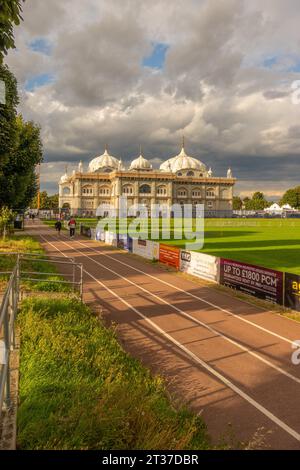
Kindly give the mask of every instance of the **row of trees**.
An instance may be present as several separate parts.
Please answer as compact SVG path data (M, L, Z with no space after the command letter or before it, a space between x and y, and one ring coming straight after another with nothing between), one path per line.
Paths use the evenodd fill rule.
M248 210L262 210L266 208L271 206L274 202L267 201L265 195L261 192L255 192L251 198L247 197L243 198L243 199L238 196L234 196L233 201L233 210L239 210L243 209ZM289 204L293 208L300 209L300 186L295 187L287 190L282 197L279 202L280 205Z
M9 48L15 47L13 33L13 26L19 24L21 17L21 1L15 0L1 0L0 13L0 81L4 82L5 86L5 98L4 102L0 102L0 207L6 207L16 209L23 209L27 207L37 191L38 187L37 175L35 170L37 165L42 162L42 145L39 126L32 121L26 122L21 115L18 115L17 108L19 101L17 86L17 82L14 76L7 66L3 62L4 57Z
M48 196L47 192L43 190L40 194L40 209L43 210L58 210L59 204L59 195L57 194L51 195L53 196ZM33 199L30 205L31 209L37 209L38 205L37 200L37 194Z
M233 210L239 210L243 209L248 210L262 210L268 207L273 203L268 201L267 201L264 194L261 192L255 192L250 199L248 196L243 199L242 199L238 196L234 196L233 201Z

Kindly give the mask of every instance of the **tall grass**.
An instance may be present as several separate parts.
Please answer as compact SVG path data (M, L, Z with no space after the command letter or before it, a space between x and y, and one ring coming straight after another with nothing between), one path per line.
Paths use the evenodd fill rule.
M209 441L204 423L201 418L181 407L176 410L167 397L163 382L159 377L152 377L148 370L122 350L112 330L105 328L86 306L71 298L53 299L45 298L27 299L23 302L18 320L21 331L20 389L20 404L18 414L18 446L22 449L201 449L209 448Z
M21 253L27 253L40 254L42 259L47 259L47 258L39 242L30 236L24 235L18 236L11 236L5 240L0 240L0 272L7 272L12 271L16 261L16 255L9 255L8 252ZM46 262L41 261L37 257L30 260L21 260L21 267L23 274L27 272L49 273L49 275L33 275L33 278L41 278L50 281L54 281L63 280L63 277L57 274L56 265ZM22 280L22 287L28 290L33 291L70 292L70 286L66 284L61 284L56 282L36 281L30 281ZM0 275L0 290L4 290L6 286L9 275ZM32 277L30 274L26 277Z

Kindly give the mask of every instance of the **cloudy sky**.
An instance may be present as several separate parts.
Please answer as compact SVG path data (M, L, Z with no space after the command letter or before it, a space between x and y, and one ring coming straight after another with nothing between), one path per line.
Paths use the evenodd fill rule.
M67 163L70 171L81 159L86 167L91 158L103 153L105 142L109 145L110 153L122 159L125 164L138 155L140 143L145 155L156 167L162 161L178 153L182 134L186 137L186 152L212 167L215 175L225 175L229 165L238 179L236 194L245 195L255 190L263 190L270 199L276 199L286 189L300 183L300 93L296 81L300 79L300 0L160 0L26 0L23 13L24 21L15 31L17 49L9 53L7 62L18 79L21 100L20 109L27 119L32 119L41 124L44 145L43 188L57 193L57 182Z

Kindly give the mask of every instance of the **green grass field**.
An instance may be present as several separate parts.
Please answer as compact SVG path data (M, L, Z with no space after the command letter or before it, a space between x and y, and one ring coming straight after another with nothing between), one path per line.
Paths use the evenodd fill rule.
M217 256L254 264L279 270L300 274L300 220L294 219L205 219L205 230L204 245L203 249L198 251ZM180 247L184 246L185 240L174 240L166 242Z
M288 272L300 274L300 219L205 219L205 225L204 248L198 251L217 256L245 262ZM171 240L161 240L165 243L184 248L185 244L185 240L181 239L174 240L171 236ZM97 222L96 219L82 219L83 223L94 228ZM124 226L117 227L119 232L125 232Z

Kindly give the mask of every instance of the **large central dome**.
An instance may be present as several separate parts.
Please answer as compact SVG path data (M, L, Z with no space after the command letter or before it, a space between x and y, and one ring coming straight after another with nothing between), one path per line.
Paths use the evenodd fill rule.
M188 156L185 151L183 146L181 152L176 156L167 160L160 165L160 170L162 171L176 173L182 170L198 170L204 172L206 171L206 166L200 161L195 158Z
M108 153L107 149L105 149L105 152L100 156L94 158L89 164L89 172L94 172L98 171L103 170L103 171L111 169L112 170L118 170L119 168L120 163L118 159L112 156Z

